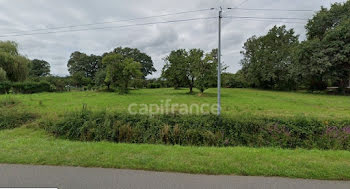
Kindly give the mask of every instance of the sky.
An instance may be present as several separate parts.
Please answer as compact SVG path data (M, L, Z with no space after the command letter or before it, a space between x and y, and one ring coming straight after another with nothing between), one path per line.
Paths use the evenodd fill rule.
M163 58L167 56L172 50L198 48L202 49L207 53L218 46L218 18L193 20L181 22L176 22L142 25L148 23L214 17L218 17L218 7L223 7L223 16L228 18L222 18L222 62L229 68L225 71L234 73L240 69L240 65L242 46L247 39L254 35L263 35L275 25L286 25L288 29L294 28L295 32L300 35L300 40L305 40L305 31L304 27L307 20L301 20L311 18L315 12L311 11L296 12L280 11L268 11L228 10L229 7L236 7L252 9L280 9L319 10L321 6L329 7L331 3L347 1L336 0L219 0L99 0L19 0L0 0L0 40L4 41L9 40L18 42L20 53L31 59L42 59L48 61L51 66L51 74L62 76L68 75L67 63L71 53L75 51L98 55L108 52L119 46L137 48L151 56L157 72L147 78L154 78L159 77L164 63ZM235 17L282 18L277 20L234 18ZM157 16L188 11L197 11L183 14L164 16ZM152 18L129 21L120 21L151 16ZM285 18L302 18L297 20L283 19ZM109 23L93 25L93 23L109 22ZM56 27L67 27L58 29L48 29ZM91 24L86 26L77 26L77 25ZM124 26L135 24L139 26ZM105 28L92 30L90 28Z

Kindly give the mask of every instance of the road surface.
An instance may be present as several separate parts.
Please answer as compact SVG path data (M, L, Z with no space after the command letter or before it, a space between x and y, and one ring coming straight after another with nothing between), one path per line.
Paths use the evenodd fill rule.
M131 189L138 188L146 189L189 188L193 189L198 188L202 189L209 188L256 189L270 189L277 188L290 189L294 188L299 189L331 189L335 188L340 189L350 189L350 182L342 181L326 181L314 180L292 179L272 177L231 176L220 176L198 175L175 173L156 172L129 170L94 168L68 167L44 166L14 165L0 164L0 187L57 187L61 189L81 189L90 188L95 189L104 188L108 189L113 188Z

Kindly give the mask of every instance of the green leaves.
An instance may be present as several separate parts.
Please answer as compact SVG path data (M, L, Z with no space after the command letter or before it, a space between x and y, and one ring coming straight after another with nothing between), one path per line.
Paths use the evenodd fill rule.
M0 68L1 68L6 72L7 78L8 79L12 81L23 81L27 78L29 70L29 66L30 60L23 56L19 55L17 48L17 44L14 42L8 41L4 42L0 41Z
M127 93L128 91L129 81L136 79L141 78L143 75L141 71L141 64L135 61L131 58L126 58L119 54L115 53L110 53L104 57L102 61L105 66L106 66L106 76L104 82L108 84L113 84L119 87L120 91L120 93Z
M294 48L298 45L298 35L295 35L293 29L287 30L285 25L280 27L275 26L265 35L260 37L252 36L244 45L244 51L241 52L244 57L241 63L243 67L242 72L250 86L268 89L277 89L288 90L295 88L295 82L291 70L293 63L293 57L292 57Z
M198 88L202 93L211 86L215 82L217 62L217 51L212 49L212 53L204 54L204 51L200 49L192 49L187 52L185 49L180 49L171 52L170 55L165 58L166 64L163 68L162 77L166 79L174 88L185 87L183 86L189 87L191 93L193 88L194 87Z

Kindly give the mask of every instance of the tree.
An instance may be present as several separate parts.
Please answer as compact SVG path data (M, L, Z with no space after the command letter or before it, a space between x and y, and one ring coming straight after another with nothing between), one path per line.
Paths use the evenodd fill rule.
M6 71L1 68L0 69L0 82L5 81L7 80Z
M212 86L216 83L217 71L217 53L215 54L216 50L213 50L212 52L205 55L203 51L197 50L191 50L190 53L190 60L191 64L194 64L194 71L193 69L195 80L194 84L196 88L200 90L201 94L202 93L211 86Z
M31 66L29 75L31 76L38 77L49 76L50 74L50 64L44 60L41 60L35 59L31 61Z
M180 50L172 51L165 59L166 63L162 71L162 77L164 78L176 89L180 87L187 86L190 91L188 92L192 93L194 87L198 88L202 94L207 88L208 88L214 84L217 73L216 74L217 60L217 54L215 54L216 50L212 50L210 53L204 54L204 51L199 49L190 49L188 52L184 49L178 49Z
M340 92L345 92L345 88L349 86L350 72L350 18L347 20L343 20L338 26L333 29L328 31L324 37L322 41L324 47L322 55L322 61L332 65L329 68L329 75L334 82L336 83L340 90Z
M180 50L175 50L170 53L164 60L165 60L165 65L162 70L162 77L166 79L169 83L172 86L176 89L187 85L188 81L187 74L186 75L187 69L186 70L187 64L187 58L188 54L186 50L184 49L178 49Z
M113 53L116 53L121 55L126 58L131 58L135 61L140 63L141 65L141 70L143 74L143 78L145 78L147 75L151 74L157 70L153 67L153 62L150 56L145 53L141 52L139 49L135 48L131 48L127 47L123 48L122 47L118 47L113 50Z
M72 75L73 85L78 86L76 87L81 87L89 85L91 83L91 79L87 77L86 77L85 73L81 71L82 72L76 72Z
M244 57L241 62L242 66L242 71L247 82L253 87L268 89L290 90L296 88L296 83L290 70L293 65L293 51L299 43L298 40L298 35L295 35L293 29L287 30L285 25L280 27L274 26L266 35L259 37L254 36L248 39L244 46L244 51L241 52Z
M306 26L308 40L302 43L297 50L297 60L300 73L302 73L303 79L306 79L308 88L312 90L316 88L320 90L327 88L327 82L330 81L338 86L341 92L344 92L348 84L350 76L350 60L349 62L350 50L350 1L343 3L336 3L332 5L330 9L322 8L312 19L311 18Z
M110 90L110 88L111 82L109 82L105 80L106 78L106 71L105 69L101 69L96 73L95 78L95 85L100 86L106 85L108 90Z
M316 39L304 41L296 48L294 54L296 65L292 69L293 74L298 83L306 87L311 91L318 91L323 90L327 88L327 81L329 77L328 72L329 68L331 67L331 63L324 58L323 51L324 47L321 41L317 37Z
M110 53L104 57L102 61L103 63L106 67L106 76L105 81L106 83L110 83L116 85L119 89L120 93L127 93L128 91L129 82L134 79L138 79L138 78L142 77L141 66L141 64L135 61L131 58L125 58L121 55L116 53Z
M7 78L11 81L22 81L26 79L29 71L29 66L30 60L23 56L19 54L17 49L18 45L14 42L7 41L5 42L0 41L0 68L1 68L6 72Z
M350 18L350 1L346 1L345 3L336 3L332 4L331 9L328 10L327 8L321 7L321 10L317 12L315 16L313 16L313 18L309 20L306 26L308 40L314 39L317 38L321 40L324 38L327 31L331 30L335 28L340 24L341 24L343 20L346 20Z
M103 67L102 64L102 58L101 56L91 55L89 56L84 53L82 53L77 51L73 53L72 53L69 60L67 65L69 73L73 75L78 72L82 72L85 76L85 77L89 78L93 80L97 71Z

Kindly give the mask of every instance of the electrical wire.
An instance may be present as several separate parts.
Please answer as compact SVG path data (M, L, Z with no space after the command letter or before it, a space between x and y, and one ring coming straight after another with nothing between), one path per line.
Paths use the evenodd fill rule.
M274 11L289 12L314 12L315 10L295 9L270 9L254 8L238 8L232 7L234 8L229 8L227 9L234 10L239 10L254 11Z
M20 33L31 32L39 31L52 30L63 29L80 27L89 26L99 25L106 24L110 24L115 23L132 21L148 19L152 18L156 18L170 16L184 14L199 12L208 11L213 9L200 9L198 10L184 11L180 12L170 13L158 15L149 16L145 17L134 18L130 19L126 19L113 21L99 22L83 24L76 25L60 26L54 27L50 27L39 29L29 30L25 30L3 34L1 35L8 35Z
M89 28L72 30L54 31L45 32L35 33L16 34L10 35L0 35L0 38L8 37L25 36L40 35L47 34L62 33L75 32L93 30L114 29L119 28L124 28L136 26L143 26L159 24L174 23L180 22L184 22L198 20L205 20L217 18L218 17L201 17L199 18L184 19L178 20L171 20L167 21L153 22L137 24L123 25L119 26L103 27Z
M233 18L244 19L260 19L275 20L302 20L306 21L309 19L301 18L283 17L262 17L246 16L223 16L226 18L231 18L235 19Z
M241 20L239 21L247 20L256 21L271 22L287 23L300 24L306 24L303 22L297 22L289 21L279 20L281 21L276 20L260 19L243 18L242 18L237 18L233 20ZM228 17L223 17L224 19Z

